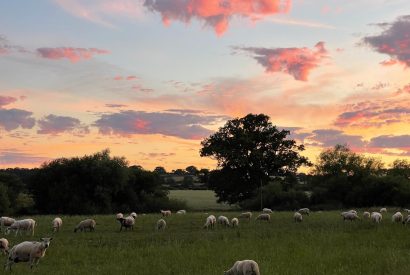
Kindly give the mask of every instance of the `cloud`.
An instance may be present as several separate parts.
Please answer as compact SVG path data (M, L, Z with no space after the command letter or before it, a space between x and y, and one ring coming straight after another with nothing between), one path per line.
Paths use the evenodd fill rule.
M402 135L398 136L390 135L381 135L383 136L378 136L371 139L369 145L370 147L389 148L409 148L410 150L410 135Z
M28 111L12 108L14 109L0 109L0 127L4 128L7 132L8 131L14 130L20 127L25 129L29 129L33 128L35 124L35 120L32 116L33 113Z
M252 54L252 56L257 62L263 66L268 73L283 72L292 75L297 80L307 81L310 71L320 66L321 61L328 57L324 42L318 42L313 49L305 48L307 47L299 48L268 48L246 47L233 47L233 49L247 52Z
M5 36L1 35L0 36L0 56L3 55L7 55L12 53L13 52L27 52L23 47L16 45L12 44Z
M362 39L363 43L369 46L374 50L378 52L383 54L387 54L391 59L382 63L384 65L392 65L398 62L403 64L408 67L410 66L410 15L406 15L397 18L394 22L390 23L386 23L376 24L380 27L384 29L384 30L381 34L372 36L367 36Z
M144 5L151 11L160 13L164 24L168 26L172 20L181 21L188 24L193 19L197 19L206 25L212 27L217 35L221 35L227 31L231 18L236 16L249 18L254 21L270 15L281 13L287 13L291 5L291 0L179 0L175 1L163 0L145 0Z
M105 104L105 107L112 108L119 108L126 107L129 105L121 104Z
M212 125L220 122L226 119L224 116L210 115L181 114L166 112L148 112L127 110L129 111L121 111L117 113L103 114L94 124L94 126L98 127L100 133L106 135L111 135L130 136L136 134L159 134L187 139L200 139L210 135L213 132L202 125Z
M12 103L17 101L17 99L13 97L7 96L1 96L0 94L0 108L4 106Z
M63 47L58 48L41 48L37 49L37 52L41 57L54 60L65 59L69 59L73 63L75 63L82 60L86 60L91 59L94 55L103 54L107 54L110 52L102 49L92 48L81 48Z
M49 160L49 158L37 156L17 150L18 149L7 149L0 152L0 165L5 166L24 164L30 163L31 164L39 164Z
M82 125L79 119L74 118L65 116L58 116L51 114L39 120L38 123L40 130L37 131L38 134L44 134L57 135L66 132L71 133L77 135L81 135L88 134L89 130L87 126Z
M309 137L309 140L320 143L320 146L327 147L332 147L338 144L346 144L353 148L357 148L364 147L366 144L362 136L354 135L350 135L343 133L343 131L331 129L319 129L312 132L313 135Z

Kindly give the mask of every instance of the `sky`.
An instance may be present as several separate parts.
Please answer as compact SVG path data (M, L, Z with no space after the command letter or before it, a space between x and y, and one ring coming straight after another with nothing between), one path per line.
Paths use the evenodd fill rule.
M131 165L140 165L149 171L160 165L170 170L194 165L199 168L215 168L216 161L199 156L200 142L224 125L227 120L251 113L266 113L277 128L289 130L292 138L305 145L304 155L314 162L321 151L337 144L347 144L353 151L381 159L388 165L395 159L410 159L410 1L405 0L112 0L0 0L0 167L36 167L52 159L90 154L109 148L114 156L125 156Z

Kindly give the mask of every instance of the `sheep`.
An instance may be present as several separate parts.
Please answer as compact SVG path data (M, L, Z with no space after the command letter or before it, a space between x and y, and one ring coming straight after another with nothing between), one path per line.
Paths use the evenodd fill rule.
M136 212L132 212L132 214L131 212L129 216L134 217L132 218L136 219L138 215L137 214Z
M165 230L166 226L166 221L164 219L160 219L157 221L156 228L158 231L161 230Z
M28 234L30 230L32 236L34 235L34 231L36 223L35 220L31 219L25 219L21 220L18 220L13 223L13 224L6 228L6 234L9 234L12 230L16 231L16 235L17 237L18 233L24 230L24 232L25 230Z
M385 208L381 208L380 211L380 213L387 213L387 209Z
M243 260L241 261L236 261L232 267L228 270L224 272L224 275L260 275L259 267L257 263L255 261L251 260Z
M176 214L186 214L186 210L178 210Z
M216 223L216 219L214 215L211 215L207 217L206 222L203 227L204 228L208 229L211 228L211 229L214 228L214 227Z
M250 222L252 215L252 213L250 212L243 212L245 213L241 213L239 217L239 218L248 219Z
M117 213L116 216L116 220L119 220L125 216L121 213Z
M310 209L308 208L302 208L297 211L298 212L303 215L309 215L310 213Z
M259 215L258 216L255 220L262 220L260 221L264 220L269 222L270 220L270 214L264 213Z
M135 219L132 215L129 216L125 218L121 218L117 221L119 221L121 226L120 227L120 232L122 231L123 227L126 229L131 229L132 231L135 223Z
M403 221L402 223L405 225L408 223L410 223L410 215L408 215Z
M367 211L363 213L363 218L365 219L369 219L371 215L370 216L370 212L367 212Z
M265 213L274 213L272 212L274 211L269 208L263 208L262 212Z
M376 223L380 223L382 220L382 214L378 212L372 212L371 215L371 220Z
M225 226L230 226L229 219L225 216L219 216L217 220L219 222L217 223Z
M393 215L392 216L392 222L394 222L398 223L403 221L403 214L402 216L401 212L397 212Z
M403 211L409 214L410 214L410 209L404 209Z
M357 215L359 213L357 211L352 209L353 210L346 211L349 212L353 213Z
M3 232L4 227L7 227L13 224L16 220L12 218L8 217L1 217L0 220L0 232Z
M295 212L293 217L295 222L302 222L303 220L303 215L301 213L297 212Z
M58 217L56 217L52 222L53 231L56 232L58 232L59 231L61 226L62 226L62 219Z
M231 221L231 226L234 227L238 227L239 226L239 222L238 218L233 218Z
M160 210L161 213L163 217L171 216L171 211L169 210Z
M8 254L9 244L8 240L4 238L1 238L0 241L0 252L1 250L3 254L6 255Z
M75 227L74 232L77 232L79 229L82 233L83 231L85 232L88 228L90 232L95 230L96 223L95 220L91 219L87 219L82 221Z
M29 262L30 268L32 269L34 265L38 265L40 258L44 257L46 251L50 244L50 241L54 238L40 238L40 242L34 241L26 241L16 245L9 251L9 255L7 261L5 265L5 269L9 269L11 272L11 268L14 263L23 262Z
M342 216L344 221L347 220L353 221L356 220L360 220L359 216L354 212L349 211L347 212L342 212L341 215Z

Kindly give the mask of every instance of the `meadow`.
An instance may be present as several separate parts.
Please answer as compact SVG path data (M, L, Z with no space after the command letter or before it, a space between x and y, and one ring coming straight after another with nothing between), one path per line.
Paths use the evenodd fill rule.
M408 261L410 254L410 227L391 223L391 212L384 215L384 219L380 225L376 225L367 220L352 222L342 220L338 211L319 212L314 212L300 224L293 223L293 212L276 212L271 215L271 222L241 221L238 229L218 227L213 230L202 229L207 214L199 212L167 217L167 229L163 232L156 232L155 227L156 221L160 218L159 214L139 215L133 231L119 232L119 225L113 215L92 216L97 221L96 232L73 233L73 227L85 216L63 216L63 229L55 234L51 234L51 221L55 216L33 216L38 224L34 237L24 235L16 237L12 233L6 237L13 244L26 240L35 240L49 235L54 237L50 247L33 274L141 274L206 275L221 274L238 259L253 259L259 263L262 274L410 274L410 268ZM13 272L18 274L29 271L27 263L19 263L13 266ZM216 215L223 214L230 218L237 216L240 212L211 212Z
M169 197L175 199L181 200L186 202L189 209L197 211L202 210L200 211L213 210L238 210L237 207L222 203L217 203L217 199L213 190L170 190Z

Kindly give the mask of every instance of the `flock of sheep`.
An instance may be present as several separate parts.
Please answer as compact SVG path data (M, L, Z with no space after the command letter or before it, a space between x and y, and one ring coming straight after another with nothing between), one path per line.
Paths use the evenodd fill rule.
M41 238L40 241L25 241L14 246L9 251L9 243L7 239L1 237L0 242L0 252L8 256L5 265L5 269L11 270L12 264L20 262L28 262L31 268L39 262L40 258L44 257L46 251L50 244L50 241L54 238ZM0 232L4 232L7 235L14 230L16 236L24 231L33 237L36 224L35 220L31 219L16 220L9 217L0 217ZM239 227L239 220L244 219L250 221L252 218L252 212L245 212L230 220L225 216L220 215L217 219L214 215L210 215L205 219L204 229L213 229L218 224L227 227L231 227L235 228ZM258 264L252 260L238 261L228 270L223 273L229 275L252 274L260 275ZM120 231L129 229L133 230L134 225L138 215L134 211L125 217L122 213L116 214L116 219L120 224ZM74 229L74 232L81 231L94 231L96 224L95 219L86 219L77 224ZM375 223L380 223L383 217L382 215L387 212L387 208L381 208L379 212L363 212L363 219L369 219ZM167 226L165 219L173 214L170 210L160 210L162 217L156 223L156 230L161 231L165 230ZM392 215L392 222L401 222L404 224L410 223L410 209L403 209L408 215L405 219L400 211ZM350 210L341 213L342 219L351 221L361 220L356 210ZM295 222L302 222L304 215L309 215L311 211L307 208L301 208L294 213L293 218ZM254 219L257 221L265 221L270 222L270 215L274 212L268 208L264 208L262 212ZM63 222L61 218L57 217L51 222L53 232L58 232L62 226ZM180 210L175 213L180 216L186 214L186 210Z

